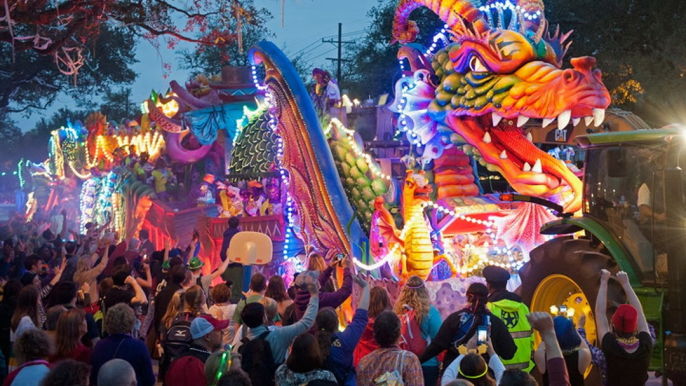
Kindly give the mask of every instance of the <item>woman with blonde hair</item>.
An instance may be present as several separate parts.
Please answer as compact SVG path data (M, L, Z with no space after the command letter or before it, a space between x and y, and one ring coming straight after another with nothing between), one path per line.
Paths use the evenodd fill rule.
M186 290L179 290L174 294L160 323L160 341L164 349L167 342L167 334L170 328L178 321L184 321L190 323L198 316L204 314L203 307L206 303L204 292L201 287L197 285L193 285ZM163 380L165 375L172 358L165 352L159 362L159 368L160 376ZM170 351L166 348L165 351Z
M72 308L62 313L59 318L56 329L55 338L56 353L50 358L49 362L54 363L64 359L72 359L90 365L91 350L81 343L81 339L87 332L87 325L84 311L77 308Z
M76 270L73 277L74 281L80 289L86 282L89 286L90 302L97 302L99 299L99 289L96 280L97 276L101 274L108 264L109 258L109 248L106 247L102 258L96 267L93 267L94 262L97 261L98 255L97 253L92 254L92 256L83 256L78 259Z
M307 271L317 271L321 273L319 279L321 287L320 292L335 292L336 288L334 280L332 277L333 267L338 260L334 260L331 265L327 265L323 257L319 253L311 252L308 258Z
M437 334L442 324L442 320L439 312L431 303L428 291L425 286L424 282L419 276L411 276L405 283L397 301L394 307L394 311L401 319L405 316L411 316L419 326L421 333L421 337L429 343ZM429 385L434 385L438 382L439 369L437 360L435 357L421 364L424 378L424 384Z

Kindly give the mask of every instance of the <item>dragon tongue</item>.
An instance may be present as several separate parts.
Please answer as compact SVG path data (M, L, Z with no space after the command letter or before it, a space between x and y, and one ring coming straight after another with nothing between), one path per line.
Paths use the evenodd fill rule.
M542 167L542 172L556 177L561 181L567 182L570 186L574 186L578 179L571 171L558 160L538 148L531 142L526 139L521 129L508 127L504 127L501 124L497 129L489 131L493 140L498 146L506 151L508 155L512 155L514 159L518 159L522 164L526 163L537 166Z

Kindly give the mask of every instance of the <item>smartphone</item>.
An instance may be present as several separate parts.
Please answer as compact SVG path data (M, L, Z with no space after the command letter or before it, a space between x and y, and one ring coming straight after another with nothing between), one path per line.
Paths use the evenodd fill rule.
M147 254L144 254L143 257L143 262L147 262L148 256L147 258Z
M566 314L568 309L566 305L561 305L559 308L559 312L565 314Z
M477 333L477 343L478 345L485 344L488 340L488 333L487 326L478 326Z

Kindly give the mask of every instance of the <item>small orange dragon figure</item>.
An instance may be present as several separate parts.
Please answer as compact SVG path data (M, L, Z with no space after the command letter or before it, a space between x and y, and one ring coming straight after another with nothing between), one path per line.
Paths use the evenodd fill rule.
M400 274L403 279L415 275L425 279L429 276L433 267L442 260L446 261L449 265L453 275L457 272L452 262L446 257L435 252L431 236L431 229L425 217L424 211L425 205L428 200L428 195L432 190L422 171L415 173L411 170L407 170L401 198L402 212L405 224L401 232L397 229L392 216L384 206L384 199L380 196L375 201L375 213L372 220L372 254L377 254L380 250L379 243L386 243L390 253L398 254L400 258Z

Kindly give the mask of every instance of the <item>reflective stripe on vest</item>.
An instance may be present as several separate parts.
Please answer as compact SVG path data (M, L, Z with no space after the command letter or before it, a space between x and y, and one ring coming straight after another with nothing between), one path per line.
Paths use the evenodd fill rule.
M517 348L515 355L509 360L501 359L507 369L520 369L529 373L535 364L531 361L534 342L533 331L526 317L529 312L528 308L522 303L510 300L504 299L497 302L488 303L489 310L505 324L512 337Z

